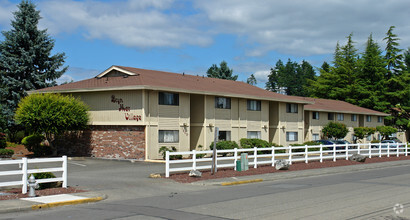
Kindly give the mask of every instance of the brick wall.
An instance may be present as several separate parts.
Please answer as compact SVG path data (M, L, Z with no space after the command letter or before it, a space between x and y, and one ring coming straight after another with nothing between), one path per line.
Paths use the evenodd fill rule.
M58 146L58 153L73 156L86 156L102 158L131 159L145 160L145 126L90 126L90 130L77 133L68 134L62 137L57 140L55 146Z

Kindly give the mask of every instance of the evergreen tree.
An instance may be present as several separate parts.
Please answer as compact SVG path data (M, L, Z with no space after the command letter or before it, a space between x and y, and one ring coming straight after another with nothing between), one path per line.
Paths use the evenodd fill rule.
M385 69L386 63L383 55L381 50L379 46L373 39L372 35L370 35L367 42L365 50L361 57L358 61L359 69L357 72L356 81L357 88L356 92L353 97L350 97L350 99L355 99L356 104L362 107L373 109L384 112L390 104L385 97L385 83L384 78L386 74L387 70Z
M212 65L207 71L207 77L214 78L224 79L236 81L238 77L238 75L232 75L233 73L233 69L229 69L227 62L223 61L220 63L220 67L219 67L215 64Z
M410 48L408 48L404 53L404 63L406 68L405 70L409 72L410 72Z
M54 46L54 40L50 38L45 30L39 30L37 26L40 19L40 12L36 10L35 5L30 1L23 0L18 6L18 11L14 12L14 19L11 23L12 29L9 31L3 31L4 41L0 42L0 71L1 97L0 101L3 106L3 113L6 118L9 132L16 128L13 117L16 108L21 98L25 97L28 91L56 85L55 79L58 79L67 69L67 67L62 67L65 57L64 53L59 53L51 56L51 52Z
M391 26L386 34L387 35L384 39L386 42L386 51L385 58L387 61L388 79L390 79L392 75L400 71L402 67L403 63L402 61L403 55L399 53L403 50L398 48L399 44L397 41L399 40L399 39L396 34L393 34L393 29L394 31L395 26Z
M251 74L249 78L247 79L247 83L251 85L256 85L257 83L257 81L254 75L255 74Z
M288 95L305 96L309 96L308 85L308 80L313 80L315 77L315 72L312 66L306 61L302 61L302 64L298 64L289 59L285 66L281 60L277 61L275 68L272 68L269 76L268 77L268 81L265 88L270 91L277 92L284 92Z

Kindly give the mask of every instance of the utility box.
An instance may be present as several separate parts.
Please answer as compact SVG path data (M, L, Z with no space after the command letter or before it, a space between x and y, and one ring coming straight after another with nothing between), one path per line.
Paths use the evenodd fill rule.
M242 171L241 162L241 160L237 160L236 163L236 171Z
M241 171L245 171L249 169L248 162L248 154L246 153L242 153L241 156Z

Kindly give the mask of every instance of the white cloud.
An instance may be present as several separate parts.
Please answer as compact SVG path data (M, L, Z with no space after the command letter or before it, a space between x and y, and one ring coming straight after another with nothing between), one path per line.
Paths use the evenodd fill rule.
M196 1L196 7L204 11L210 21L214 23L220 32L239 35L244 37L251 43L256 43L260 45L250 49L246 55L259 56L273 50L282 53L302 56L332 53L338 40L344 43L344 37L353 32L355 40L361 47L371 32L380 43L391 24L397 27L396 32L402 40L402 45L410 45L410 30L408 22L408 9L410 5L410 1L404 0L386 1L358 0L354 2L334 0L323 1L319 0L297 0L289 1L267 0L254 1L242 0L213 0L201 1Z
M63 1L43 1L38 5L44 18L41 23L43 27L47 27L50 34L57 34L63 32L71 32L80 30L84 32L86 37L92 39L103 39L107 38L119 44L131 47L143 48L160 47L179 47L185 44L204 46L209 45L212 41L211 36L199 30L201 25L196 15L188 16L184 16L170 12L172 4L171 0L162 1L156 0L152 0L116 2L117 1L109 2L87 1L82 2L65 0Z
M9 26L10 24L10 22L13 17L13 16L12 12L17 10L16 5L11 3L8 1L4 0L0 0L0 26Z

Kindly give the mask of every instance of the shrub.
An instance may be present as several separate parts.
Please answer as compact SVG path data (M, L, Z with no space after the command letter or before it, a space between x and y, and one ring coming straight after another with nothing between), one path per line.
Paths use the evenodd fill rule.
M371 143L380 143L380 141L378 140L372 140Z
M45 172L43 173L35 173L31 174L35 177L36 181L38 179L43 179L56 178L56 177L53 173L49 172ZM39 189L41 189L54 188L58 186L58 183L56 182L51 182L49 183L40 183L39 185Z
M34 153L34 156L43 156L50 155L52 152L52 148L41 143L45 140L45 139L43 135L35 134L23 138L22 143L26 148L27 150Z
M3 149L7 147L6 138L6 134L4 133L0 133L0 149Z
M242 148L255 148L253 147L262 148L268 148L272 146L267 142L267 141L259 139L253 139L243 138L241 139L240 140L240 144Z
M159 153L161 153L163 157L164 161L166 158L166 151L172 152L176 152L177 150L173 145L171 148L165 147L167 146L163 146L159 149ZM182 159L182 155L170 155L170 158L171 160Z
M0 149L0 158L10 158L14 153L14 151L10 149Z
M196 158L202 158L207 154L196 154ZM202 151L203 150L203 146L202 145L198 145L197 149L198 151Z
M349 131L346 127L346 125L342 123L336 122L330 122L325 126L323 127L322 131L324 135L330 138L341 139L345 137Z
M239 148L238 144L234 141L220 141L216 143L216 149L221 150L226 150L230 149ZM210 149L213 150L214 144L214 142L212 142L210 146Z

